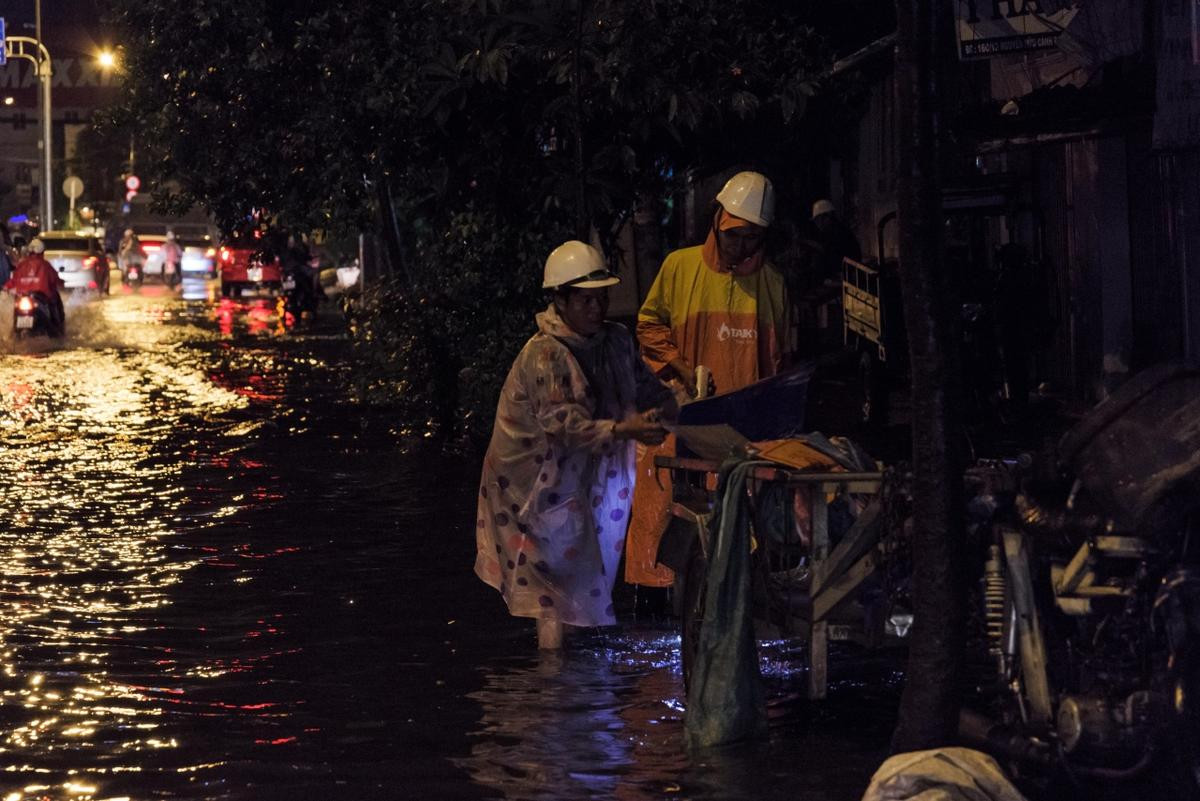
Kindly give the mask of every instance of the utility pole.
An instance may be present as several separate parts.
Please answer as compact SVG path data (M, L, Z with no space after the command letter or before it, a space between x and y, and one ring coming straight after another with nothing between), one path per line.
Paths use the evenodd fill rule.
M911 367L914 520L912 548L914 621L899 721L891 743L895 751L912 751L953 745L957 736L966 623L964 572L963 469L960 439L958 360L956 326L945 267L941 175L945 125L943 59L949 38L951 10L946 0L896 0L898 34L895 73L899 152L897 189L901 283Z
M52 157L52 112L51 93L52 61L43 43L41 15L41 0L35 0L35 34L38 58L36 68L40 83L40 108L42 119L41 153L42 161L42 230L49 230L53 228L53 198L51 161Z

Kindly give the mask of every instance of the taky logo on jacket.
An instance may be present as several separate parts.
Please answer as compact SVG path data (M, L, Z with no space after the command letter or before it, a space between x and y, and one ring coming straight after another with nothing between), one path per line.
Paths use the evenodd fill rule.
M739 340L752 341L757 339L757 331L752 328L730 328L727 323L722 323L718 331L718 340L722 342L733 340Z

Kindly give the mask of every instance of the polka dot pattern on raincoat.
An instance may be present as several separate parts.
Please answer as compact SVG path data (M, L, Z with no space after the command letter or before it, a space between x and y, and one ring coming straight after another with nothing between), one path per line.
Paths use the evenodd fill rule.
M538 316L539 331L528 341L513 364L502 389L491 441L484 460L476 519L477 554L475 571L483 581L499 590L513 616L557 619L581 627L615 623L611 594L624 541L634 479L635 455L633 442L613 440L614 421L662 404L671 393L643 364L631 335L619 324L607 323L599 334L586 339L569 330L552 305Z

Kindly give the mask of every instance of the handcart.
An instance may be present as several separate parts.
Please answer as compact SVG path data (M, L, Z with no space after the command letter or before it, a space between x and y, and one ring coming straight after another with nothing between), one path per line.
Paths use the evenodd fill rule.
M810 665L807 694L812 699L825 698L828 684L828 650L830 641L853 641L870 646L882 644L886 637L882 610L884 599L863 591L880 564L883 529L881 495L882 471L849 472L798 469L780 464L755 466L746 485L756 521L763 520L764 506L781 504L794 510L792 531L781 537L755 522L752 591L755 628L764 636L797 636L806 644ZM672 474L672 530L685 532L686 546L674 545L675 563L662 559L677 572L682 601L682 652L685 684L689 679L705 614L705 594L715 482L721 463L715 459L659 456L655 466ZM857 512L848 526L847 506Z

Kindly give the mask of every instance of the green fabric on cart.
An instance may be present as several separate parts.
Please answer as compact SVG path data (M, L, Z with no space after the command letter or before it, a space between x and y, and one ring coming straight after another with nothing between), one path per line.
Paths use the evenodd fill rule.
M746 479L753 467L771 465L765 461L729 460L721 467L712 519L714 538L710 544L705 603L687 701L685 728L687 742L690 747L708 747L764 735L767 731L765 690L760 673L751 610L750 512L746 490Z

